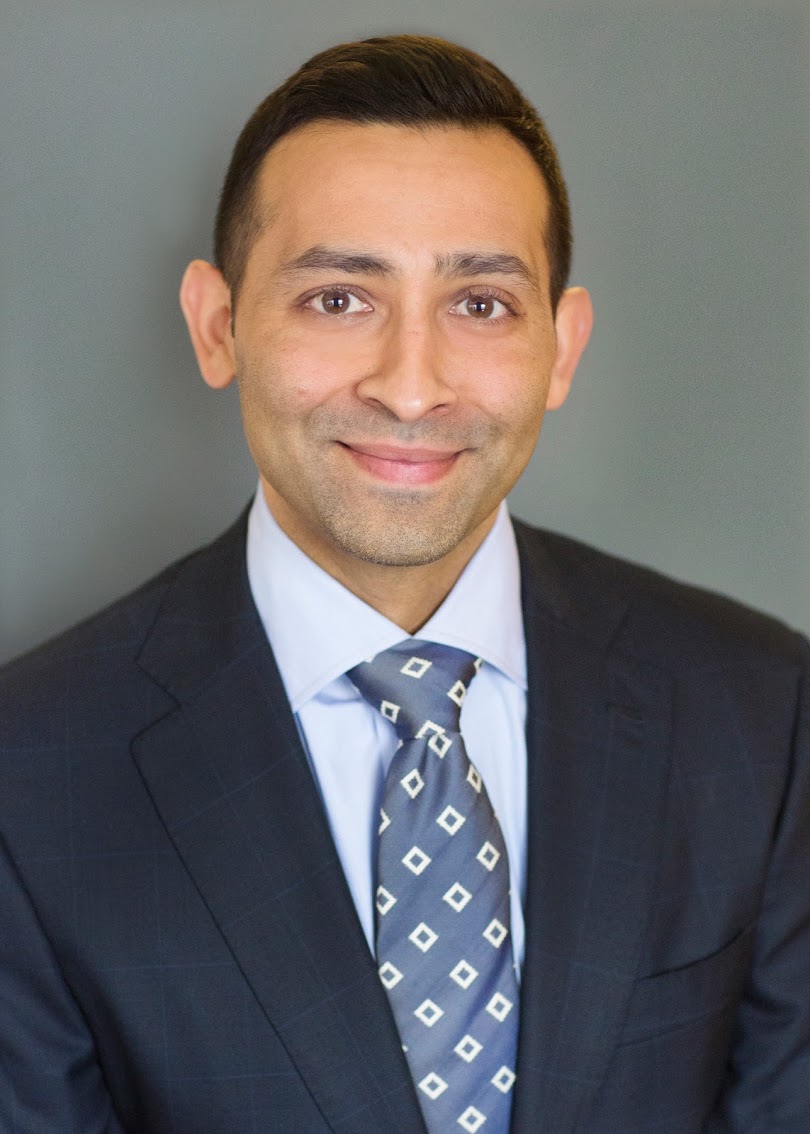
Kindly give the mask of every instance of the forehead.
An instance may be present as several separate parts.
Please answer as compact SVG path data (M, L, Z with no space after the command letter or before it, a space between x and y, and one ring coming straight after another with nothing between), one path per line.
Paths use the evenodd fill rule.
M315 243L372 249L404 258L438 257L446 252L486 246L531 258L539 272L545 264L544 234L549 201L542 174L526 149L503 128L467 129L456 127L413 128L395 125L317 122L293 131L280 140L265 157L258 176L254 204L262 226L258 242L265 254L292 255Z

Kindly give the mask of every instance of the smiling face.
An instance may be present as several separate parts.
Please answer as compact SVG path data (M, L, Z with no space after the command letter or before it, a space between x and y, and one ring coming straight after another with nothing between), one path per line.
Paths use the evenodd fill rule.
M555 322L549 299L549 271L543 237L548 202L541 174L525 149L505 131L318 122L288 134L270 150L260 171L255 200L264 223L251 249L235 306L232 339L224 304L215 313L216 270L197 261L184 284L184 307L204 374L211 385L224 385L236 374L248 444L259 469L268 504L287 533L330 572L346 578L360 562L401 568L436 563L453 554L467 562L534 450L545 409L561 405L591 324L587 294L576 288L562 295Z

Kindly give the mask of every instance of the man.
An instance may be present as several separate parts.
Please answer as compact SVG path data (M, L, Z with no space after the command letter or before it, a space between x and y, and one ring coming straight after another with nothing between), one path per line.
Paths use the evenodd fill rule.
M238 140L219 203L215 264L191 263L180 296L203 377L216 389L236 380L261 487L248 513L225 535L87 623L8 668L2 676L0 930L0 1127L17 1132L376 1134L380 1132L805 1134L810 1127L810 839L808 643L768 618L508 518L503 501L531 455L545 411L563 403L592 323L587 292L567 286L571 236L565 187L544 125L506 77L481 57L438 40L389 36L319 54L258 108Z

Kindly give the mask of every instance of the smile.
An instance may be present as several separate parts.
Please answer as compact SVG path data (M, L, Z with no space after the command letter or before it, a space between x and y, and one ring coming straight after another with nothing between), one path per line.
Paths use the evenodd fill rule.
M378 480L400 485L422 485L436 483L449 473L463 450L445 450L360 442L351 444L340 442L342 447L357 466Z

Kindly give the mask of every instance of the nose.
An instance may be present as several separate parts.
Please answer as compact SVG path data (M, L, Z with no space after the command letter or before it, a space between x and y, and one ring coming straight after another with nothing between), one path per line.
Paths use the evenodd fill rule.
M383 334L372 366L357 385L357 394L363 401L378 403L403 422L417 421L432 411L452 405L457 399L452 387L442 375L443 363L439 331L428 315L417 317L404 313L390 320Z

